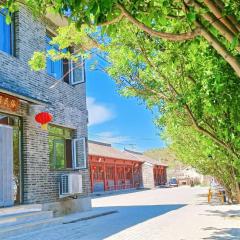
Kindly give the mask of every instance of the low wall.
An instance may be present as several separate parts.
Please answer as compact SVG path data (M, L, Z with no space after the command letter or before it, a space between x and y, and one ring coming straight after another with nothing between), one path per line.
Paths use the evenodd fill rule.
M153 168L154 166L150 163L146 162L142 164L142 176L143 188L146 188L151 189L155 187L154 180L154 175Z
M53 211L53 214L55 217L64 215L77 212L88 211L92 209L91 198L89 197L85 197L83 198L73 199L69 198L64 201L55 202L42 204L42 210L47 211Z

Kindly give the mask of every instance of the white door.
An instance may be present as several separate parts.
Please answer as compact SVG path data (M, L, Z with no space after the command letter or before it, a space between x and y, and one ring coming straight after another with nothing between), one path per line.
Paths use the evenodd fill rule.
M13 131L12 127L3 125L0 125L0 207L5 207L14 205L13 188L13 136Z

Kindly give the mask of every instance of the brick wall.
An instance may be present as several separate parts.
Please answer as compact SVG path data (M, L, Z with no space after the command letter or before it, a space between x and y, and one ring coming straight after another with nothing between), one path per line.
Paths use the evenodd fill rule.
M0 89L11 89L11 91L30 96L46 102L45 109L54 115L53 123L75 129L75 135L78 137L87 137L87 131L86 88L85 83L72 86L64 82L59 82L54 89L49 88L57 81L54 78L46 74L46 71L36 72L31 71L28 65L28 62L34 51L40 51L45 49L45 42L46 28L55 26L46 20L36 20L25 7L21 7L19 11L15 16L15 20L16 56L10 56L6 53L0 52ZM22 102L20 110L16 114L22 117L23 127L23 159L24 203L40 203L51 202L59 200L58 196L59 190L58 183L60 174L69 172L70 171L54 171L50 170L49 160L48 137L48 133L42 130L35 122L34 117L28 112L29 104L26 102ZM90 191L89 174L87 169L85 170L79 170L83 175L84 192L82 196L88 195Z

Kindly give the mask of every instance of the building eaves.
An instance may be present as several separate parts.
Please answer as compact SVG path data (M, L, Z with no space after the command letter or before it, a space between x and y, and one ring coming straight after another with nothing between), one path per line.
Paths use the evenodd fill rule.
M5 93L8 94L13 95L21 99L32 103L41 104L50 104L50 102L46 99L41 98L38 96L33 96L32 93L30 93L28 89L21 86L21 87L16 85L8 84L3 80L0 79L0 90Z
M109 158L124 160L133 161L140 161L139 159L135 157L117 149L112 147L111 144L89 140L88 143L88 145L89 155L102 157Z

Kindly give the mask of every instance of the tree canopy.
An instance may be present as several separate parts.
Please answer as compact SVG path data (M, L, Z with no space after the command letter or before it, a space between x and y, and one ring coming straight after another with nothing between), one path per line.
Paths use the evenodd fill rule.
M150 36L172 41L184 41L201 36L206 39L209 44L229 63L240 78L240 67L238 54L240 49L239 40L240 20L240 4L239 0L139 0L132 1L122 0L108 0L72 1L60 0L56 1L44 0L26 0L22 1L16 0L7 0L5 6L12 12L16 11L19 2L23 2L31 8L34 13L43 15L49 12L53 12L63 15L67 15L68 19L76 24L77 28L83 25L97 25L102 26L103 31L113 34L117 29L122 20L126 20Z
M154 107L160 111L156 123L164 134L165 139L180 159L195 167L203 173L215 176L225 187L232 199L237 199L240 203L240 192L239 188L240 176L239 167L240 145L240 115L239 111L240 99L240 87L239 42L239 1L228 0L222 1L195 0L149 1L86 1L44 1L30 0L24 2L39 14L44 14L48 11L54 11L64 15L68 11L70 22L69 26L58 29L58 35L53 39L52 44L58 44L60 49L68 48L73 45L80 46L74 53L50 51L46 53L35 53L30 62L31 67L36 70L44 69L46 56L53 59L68 58L74 61L81 55L88 57L94 54L105 59L108 63L107 67L96 63L95 67L108 73L118 84L120 93L127 97L134 96L144 101L149 108ZM15 1L7 1L7 6L16 11ZM100 26L102 28L95 28L91 25Z

